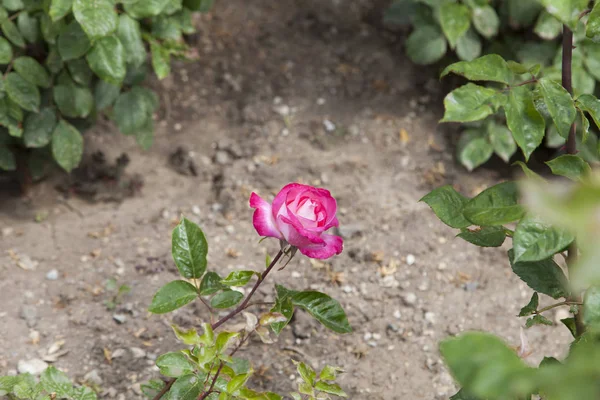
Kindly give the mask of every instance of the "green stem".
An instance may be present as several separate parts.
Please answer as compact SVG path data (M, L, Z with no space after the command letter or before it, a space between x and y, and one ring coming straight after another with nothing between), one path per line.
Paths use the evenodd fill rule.
M551 305L535 311L534 314L539 314L557 307L568 305L582 305L582 303L581 302L573 301L569 301L567 300L562 302L556 303Z

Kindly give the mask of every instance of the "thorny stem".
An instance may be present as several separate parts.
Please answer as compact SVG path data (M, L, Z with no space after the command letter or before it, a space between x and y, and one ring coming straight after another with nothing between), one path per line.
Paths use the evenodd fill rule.
M568 305L582 305L582 303L577 301L567 301L569 300L557 303L556 303L538 310L534 311L534 314L539 314L557 307Z
M573 96L572 77L573 42L573 32L565 25L563 25L562 58L562 86ZM577 154L576 133L576 124L572 123L566 145L566 152L572 155ZM578 249L575 241L569 246L567 258L567 266L572 269L577 260ZM579 337L585 332L585 325L583 321L582 311L578 310L575 314L576 336ZM566 300L575 303L581 303L581 297L578 295L574 295Z
M258 278L255 284L243 302L238 307L216 322L211 324L212 329L216 329L247 308L252 297L258 289L259 287L281 258L285 254L285 250L283 247L274 258L266 269ZM163 395L168 392L175 381L172 377L165 386L152 400L160 400ZM214 378L209 390L201 395L200 399L204 399L211 393L217 378L223 365L222 363ZM247 338L247 336L234 350L232 354L240 348Z

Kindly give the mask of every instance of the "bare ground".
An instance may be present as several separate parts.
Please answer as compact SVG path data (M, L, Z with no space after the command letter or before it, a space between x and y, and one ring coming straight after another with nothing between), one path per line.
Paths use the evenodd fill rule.
M219 2L215 12L200 19L201 31L193 40L200 56L197 62L176 64L172 78L155 84L162 98L155 146L146 153L108 124L101 124L85 136L88 151L103 150L110 161L126 151L132 161L127 173L142 175L145 183L140 193L121 202L90 203L76 197L66 199L54 189L55 180L35 185L28 199L5 197L0 201L0 323L0 374L13 373L19 361L47 357L50 346L61 347L54 355L55 364L80 381L87 375L107 398L137 399L141 382L158 375L152 361L158 354L179 348L168 325L171 321L184 326L197 326L209 316L196 304L166 317L148 315L146 309L155 290L177 276L170 254L170 233L181 213L200 224L210 240L209 267L223 274L238 266L261 269L265 251L276 252L277 242L258 243L247 202L251 190L268 197L291 180L328 187L338 200L345 252L324 265L298 257L286 269L273 275L260 294L269 299L274 281L296 289L321 289L339 300L346 309L355 333L341 336L330 333L301 312L273 347L257 343L239 353L253 360L257 373L255 385L284 393L292 389L296 378L290 358L305 360L316 367L328 363L346 368L341 384L353 399L444 399L456 390L440 359L436 346L442 338L470 329L493 331L517 347L523 321L514 316L532 293L511 272L504 254L506 248L481 250L459 240L418 200L431 189L449 182L470 196L501 177L485 169L470 175L454 164L448 133L438 127L442 94L432 72L411 65L401 52L399 37L370 22L381 8L371 9L371 2L232 0ZM569 336L565 328L534 328L526 332L534 353L527 359L536 364L545 355L559 356ZM196 167L197 176L179 174L169 162L169 156L181 145ZM104 302L114 295L105 285L112 278L132 288L115 310L108 310ZM48 280L47 273L56 269L59 279Z

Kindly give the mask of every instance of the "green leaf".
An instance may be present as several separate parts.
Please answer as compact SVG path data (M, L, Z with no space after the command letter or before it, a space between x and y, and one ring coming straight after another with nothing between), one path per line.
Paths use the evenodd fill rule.
M65 84L60 84L54 87L53 92L54 100L60 111L64 116L72 118L85 118L90 114L94 106L94 98L89 88L79 86L72 82Z
M170 55L167 49L163 47L157 42L151 42L151 52L153 69L159 80L166 78L170 73Z
M184 0L183 4L187 8L193 11L197 11L205 13L209 11L213 7L215 0Z
M316 291L305 291L301 292L294 292L291 296L293 305L301 308L305 310L318 321L331 330L338 333L351 333L352 329L348 321L345 313L339 302L327 295Z
M513 78L513 73L510 69L507 63L500 55L493 54L483 56L472 61L462 61L452 64L445 68L441 75L442 78L452 72L474 81L492 81L509 85Z
M137 86L127 92L123 92L117 99L115 104L113 117L120 131L126 135L132 135L145 127L148 119L151 119L156 105L154 95L150 90Z
M243 294L237 291L229 289L225 289L217 294L211 299L211 306L218 309L222 309L229 308L239 303L243 298Z
M64 20L60 20L54 23L48 14L42 14L40 21L40 27L43 39L47 42L51 44L56 44L56 39L60 32L64 27Z
M135 133L136 141L140 147L144 150L148 150L152 146L154 139L154 121L150 118L148 118L144 126L139 130Z
M200 396L203 390L204 386L204 381L197 376L198 375L190 374L179 377L175 382L171 388L169 392L171 399L182 400L197 400Z
M168 377L176 378L182 375L190 374L194 372L195 368L189 359L181 352L171 352L163 354L156 359L156 364L159 369L161 374Z
M527 319L526 324L526 328L529 328L536 325L544 325L551 326L554 324L549 319L540 314L538 314L534 316Z
M555 254L567 248L569 244L573 242L574 236L563 229L553 227L538 218L528 215L520 221L516 228L513 239L514 262L522 261L526 262L541 261L550 258Z
M47 57L45 63L49 71L55 74L59 73L63 67L63 62L60 56L56 47L55 46L51 46Z
M545 179L543 178L535 172L530 169L526 164L520 161L515 162L511 165L516 165L520 166L525 175L525 177L532 180L545 181Z
M576 155L562 155L545 163L551 168L553 174L566 177L574 181L581 181L592 172L590 165L580 157Z
M569 293L569 283L562 270L551 258L545 260L533 262L514 262L514 252L511 248L508 253L509 259L513 272L518 276L531 288L536 291L547 295L556 299L563 297L568 297Z
M73 390L73 386L68 376L63 372L59 370L52 366L50 366L41 374L40 378L40 382L43 387L46 391L51 393L55 393L58 398L70 398Z
M97 39L92 48L87 55L86 58L92 71L102 79L111 83L118 84L122 82L127 72L125 60L126 59L124 47L116 36L108 36Z
M570 318L561 319L561 323L568 329L574 338L577 338L577 331L576 322L574 317L570 317Z
M349 396L341 389L341 387L337 384L320 381L316 383L315 388L318 391L334 395L339 397L343 397L345 398Z
M504 243L506 236L504 227L500 226L490 226L488 227L479 227L475 229L462 229L460 233L457 236L475 245L482 247L499 247Z
M216 272L208 271L203 277L200 286L200 295L205 296L213 294L228 287L221 283L221 278Z
M90 69L86 60L82 58L67 62L67 67L72 78L75 82L83 86L91 86L94 75L93 71Z
M446 185L435 189L419 200L424 202L431 207L438 218L447 225L454 228L464 228L472 224L462 216L462 209L468 200L469 199L459 193L450 185Z
M413 62L420 65L427 65L432 64L440 60L446 52L447 48L447 43L442 33L437 27L424 25L422 26L417 26L407 39L405 43L406 49L406 53Z
M201 344L202 342L195 328L185 331L181 329L176 325L172 324L171 326L177 338L185 344L188 345L194 345Z
M495 153L507 163L517 150L517 146L514 140L511 132L506 126L498 124L492 121L487 126L488 136Z
M2 0L2 4L7 10L12 11L18 11L24 8L26 6L23 4L23 0Z
M440 351L452 373L460 385L474 395L485 398L502 399L513 399L525 394L530 387L536 383L530 381L532 370L524 364L517 354L498 338L489 334L472 332L442 341L440 345Z
M94 39L110 35L116 31L118 22L118 17L115 8L114 0L74 0L73 5L73 13L76 19L79 23L90 39Z
M12 20L6 19L0 25L1 30L5 37L17 47L25 48L26 46L25 40L21 34L19 30Z
M451 2L444 2L439 8L439 12L440 24L444 33L450 44L451 48L455 48L458 39L466 33L470 26L470 12L467 6Z
M54 158L56 161L65 171L70 172L79 164L83 153L83 139L79 131L67 122L62 119L56 126L52 134L52 141L51 145Z
M530 315L536 312L539 304L539 296L537 292L534 292L528 304L522 308L521 309L519 315L521 317Z
M24 125L23 138L25 146L29 148L39 148L44 147L49 144L52 137L52 133L54 130L57 123L57 119L54 111L49 108L44 108L38 113L30 113L25 120Z
M111 107L119 96L121 90L121 86L107 82L103 80L98 80L95 87L94 94L94 98L97 110L102 111L109 107Z
M181 31L181 27L177 18L172 16L161 15L154 18L152 26L152 35L156 38L164 40L180 41L182 33Z
M146 61L146 52L142 38L139 22L132 18L126 14L122 14L119 18L119 24L118 26L117 35L125 49L126 62L135 66L139 66Z
M338 373L343 372L343 369L336 367L328 365L325 365L325 366L321 371L319 375L319 379L321 380L328 381L333 381L337 379Z
M41 100L40 92L36 86L23 78L19 74L12 72L5 77L4 82L5 89L10 99L27 111L33 111L37 112L39 108Z
M315 380L317 375L315 370L306 364L302 362L295 362L296 366L297 366L297 370L302 380L311 386L315 386Z
M132 17L139 20L145 18L155 16L161 13L167 4L171 0L143 0L145 1L129 2L125 2L124 7L125 11Z
M16 171L16 160L15 156L11 150L4 146L0 144L0 170L9 171Z
M538 81L541 94L542 94L549 113L553 120L557 128L560 135L564 137L568 137L571 126L577 116L577 112L570 94L558 83L548 78L542 78Z
M481 55L482 47L481 41L478 35L470 28L465 35L461 36L458 40L456 49L456 53L458 57L462 60L467 61L471 61L475 59Z
M292 293L284 287L280 285L276 285L276 290L277 294L276 301L274 307L270 311L284 315L288 320L284 322L275 323L271 324L271 328L278 336L283 329L290 321L292 317L294 312L294 308L290 294Z
M179 271L182 276L189 279L200 279L206 270L207 262L208 244L204 234L200 227L183 217L181 221L174 230L172 236L172 256Z
M474 27L480 34L489 39L497 35L500 24L500 20L494 8L488 5L481 7L477 7L473 9L472 15L472 19Z
M250 280L255 273L254 271L248 271L241 270L237 271L232 271L225 279L220 282L229 287L241 287L246 285Z
M463 389L460 390L460 391L455 394L456 395L451 396L449 400L481 400L481 399L474 396L467 392Z
M596 2L590 14L589 15L588 20L586 26L586 36L596 42L600 41L600 3Z
M527 161L531 154L541 143L544 137L545 129L545 123L544 119L539 113L535 107L532 94L528 88L523 86L511 88L508 102L505 106L505 111L507 120L507 124L512 133L517 144L522 150Z
M73 3L73 0L51 0L51 6L50 4L49 14L52 20L56 21L62 18L71 12L72 7Z
M600 102L597 98L592 95L588 94L583 94L577 98L576 103L577 107L583 111L587 112L592 118L597 127L600 129Z
M24 79L37 86L44 88L49 88L52 82L50 76L44 67L39 64L36 60L31 57L24 56L14 59L13 66L16 72Z
M492 155L494 150L487 136L487 133L476 129L470 129L461 133L461 136L457 146L457 157L461 164L471 171L488 161Z
M479 226L492 226L503 225L518 220L523 216L524 212L523 208L518 203L517 185L513 182L505 182L496 185L485 190L466 204L463 209L463 214L466 219Z
M13 57L13 53L11 44L4 38L0 36L0 64L9 64Z
M557 38L562 32L562 23L553 16L546 11L542 11L539 17L535 26L534 31L540 38L547 40L553 40Z
M491 106L493 97L498 93L495 90L476 85L471 82L454 90L447 95L444 100L445 112L444 116L441 122L468 122L477 121L485 118L494 112Z
M77 21L73 21L61 32L57 40L57 47L62 60L67 61L79 58L85 55L91 47L91 43L81 26Z
M583 312L583 322L587 327L596 329L600 327L600 287L591 287L586 291L584 299Z
M22 35L29 43L33 43L37 42L40 38L40 31L39 20L26 12L22 12L18 15L17 22L17 26Z
M586 10L589 2L588 0L538 0L545 7L546 11L552 15L564 24L569 26L572 30L576 29L580 14Z
M198 295L196 288L191 284L185 281L177 280L168 283L159 289L157 293L154 296L148 311L155 314L164 314L182 307L196 299Z

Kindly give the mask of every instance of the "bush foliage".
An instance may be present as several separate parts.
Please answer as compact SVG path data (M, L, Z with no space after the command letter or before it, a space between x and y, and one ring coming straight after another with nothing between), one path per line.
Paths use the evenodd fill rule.
M34 179L42 174L45 160L53 160L68 173L79 164L83 153L82 131L91 125L103 114L112 119L123 134L134 136L141 147L147 148L152 144L154 129L152 115L158 104L157 96L149 89L141 86L151 66L158 78L162 79L169 75L171 57L185 57L186 47L183 36L194 32L193 13L209 11L214 0L3 0L0 4L0 64L4 65L0 89L0 170L16 170L18 166L26 165Z

